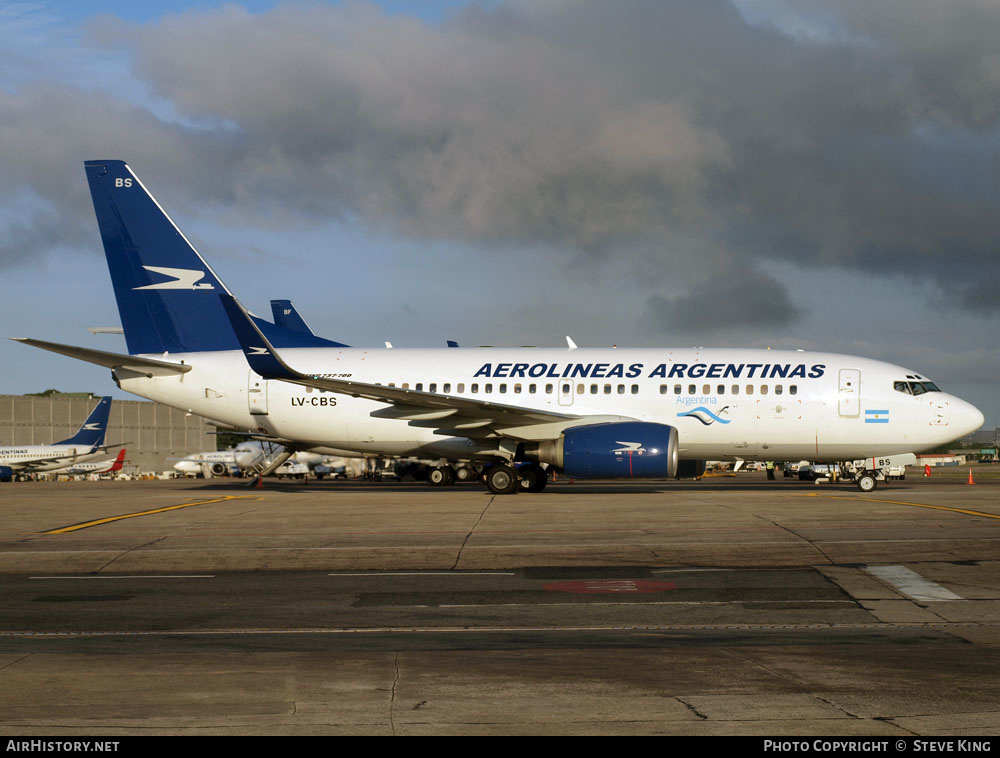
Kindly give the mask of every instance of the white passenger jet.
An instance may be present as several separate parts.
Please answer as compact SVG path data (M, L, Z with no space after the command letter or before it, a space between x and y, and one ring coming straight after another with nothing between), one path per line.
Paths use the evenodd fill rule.
M107 429L112 397L102 397L76 433L68 439L48 445L20 445L0 447L0 481L8 482L17 474L58 470L70 464L92 460L104 454L110 446L103 446Z
M116 473L123 469L126 452L126 448L121 448L116 458L100 461L94 461L78 462L62 468L49 470L45 473L55 474L82 475Z
M233 449L201 452L190 454L176 462L172 468L186 476L210 478L214 476L223 476L235 469L241 474L257 467L263 468L267 455L261 443L253 441L242 442Z
M294 447L337 455L368 454L435 458L446 481L452 460L486 461L486 484L494 494L542 490L552 469L577 477L669 477L698 474L707 459L846 461L867 458L874 462L854 477L861 490L871 491L884 476L878 462L894 454L922 451L972 432L984 423L980 411L912 370L869 359L836 354L744 349L556 349L522 348L360 349L275 325L247 313L122 160L87 161L85 166L130 355L122 355L24 338L20 341L110 368L119 388Z

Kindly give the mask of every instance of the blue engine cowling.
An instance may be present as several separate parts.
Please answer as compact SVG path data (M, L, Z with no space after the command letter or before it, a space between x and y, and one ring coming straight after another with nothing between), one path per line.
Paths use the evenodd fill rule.
M611 478L672 478L676 476L678 461L677 429L663 424L640 422L621 422L572 427L565 430L554 447L558 460L552 461L569 476Z
M13 469L8 466L0 466L0 482L11 482L13 478Z

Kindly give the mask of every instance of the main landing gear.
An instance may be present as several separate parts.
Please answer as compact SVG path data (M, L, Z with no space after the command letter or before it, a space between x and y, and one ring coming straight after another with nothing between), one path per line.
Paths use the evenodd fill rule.
M547 484L548 477L547 472L543 467L535 463L524 464L515 468L505 463L492 465L485 473L485 479L488 489L494 494L515 494L519 492L541 492Z
M547 486L548 474L545 468L536 463L526 463L514 466L508 463L497 463L486 467L483 477L488 489L494 494L514 494L518 492L540 492ZM463 464L455 468L449 465L444 465L431 468L427 474L427 482L432 486L449 486L459 482L468 482L477 476L476 470L470 466Z

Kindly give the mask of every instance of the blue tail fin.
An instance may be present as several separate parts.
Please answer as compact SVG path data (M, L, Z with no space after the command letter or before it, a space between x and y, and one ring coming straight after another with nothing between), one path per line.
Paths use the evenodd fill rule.
M311 335L315 334L306 323L289 300L271 300L271 306L274 322L278 326Z
M126 164L119 160L85 161L85 167L128 347L130 354L190 352L240 349L218 295L229 291ZM344 346L309 334L278 327L260 319L253 319L276 345L283 347Z
M112 399L109 395L101 399L75 435L56 444L86 445L92 448L104 444Z

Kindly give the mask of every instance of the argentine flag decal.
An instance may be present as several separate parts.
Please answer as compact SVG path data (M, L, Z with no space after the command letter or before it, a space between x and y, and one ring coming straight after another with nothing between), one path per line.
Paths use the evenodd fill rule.
M865 423L889 423L889 410L865 410Z

